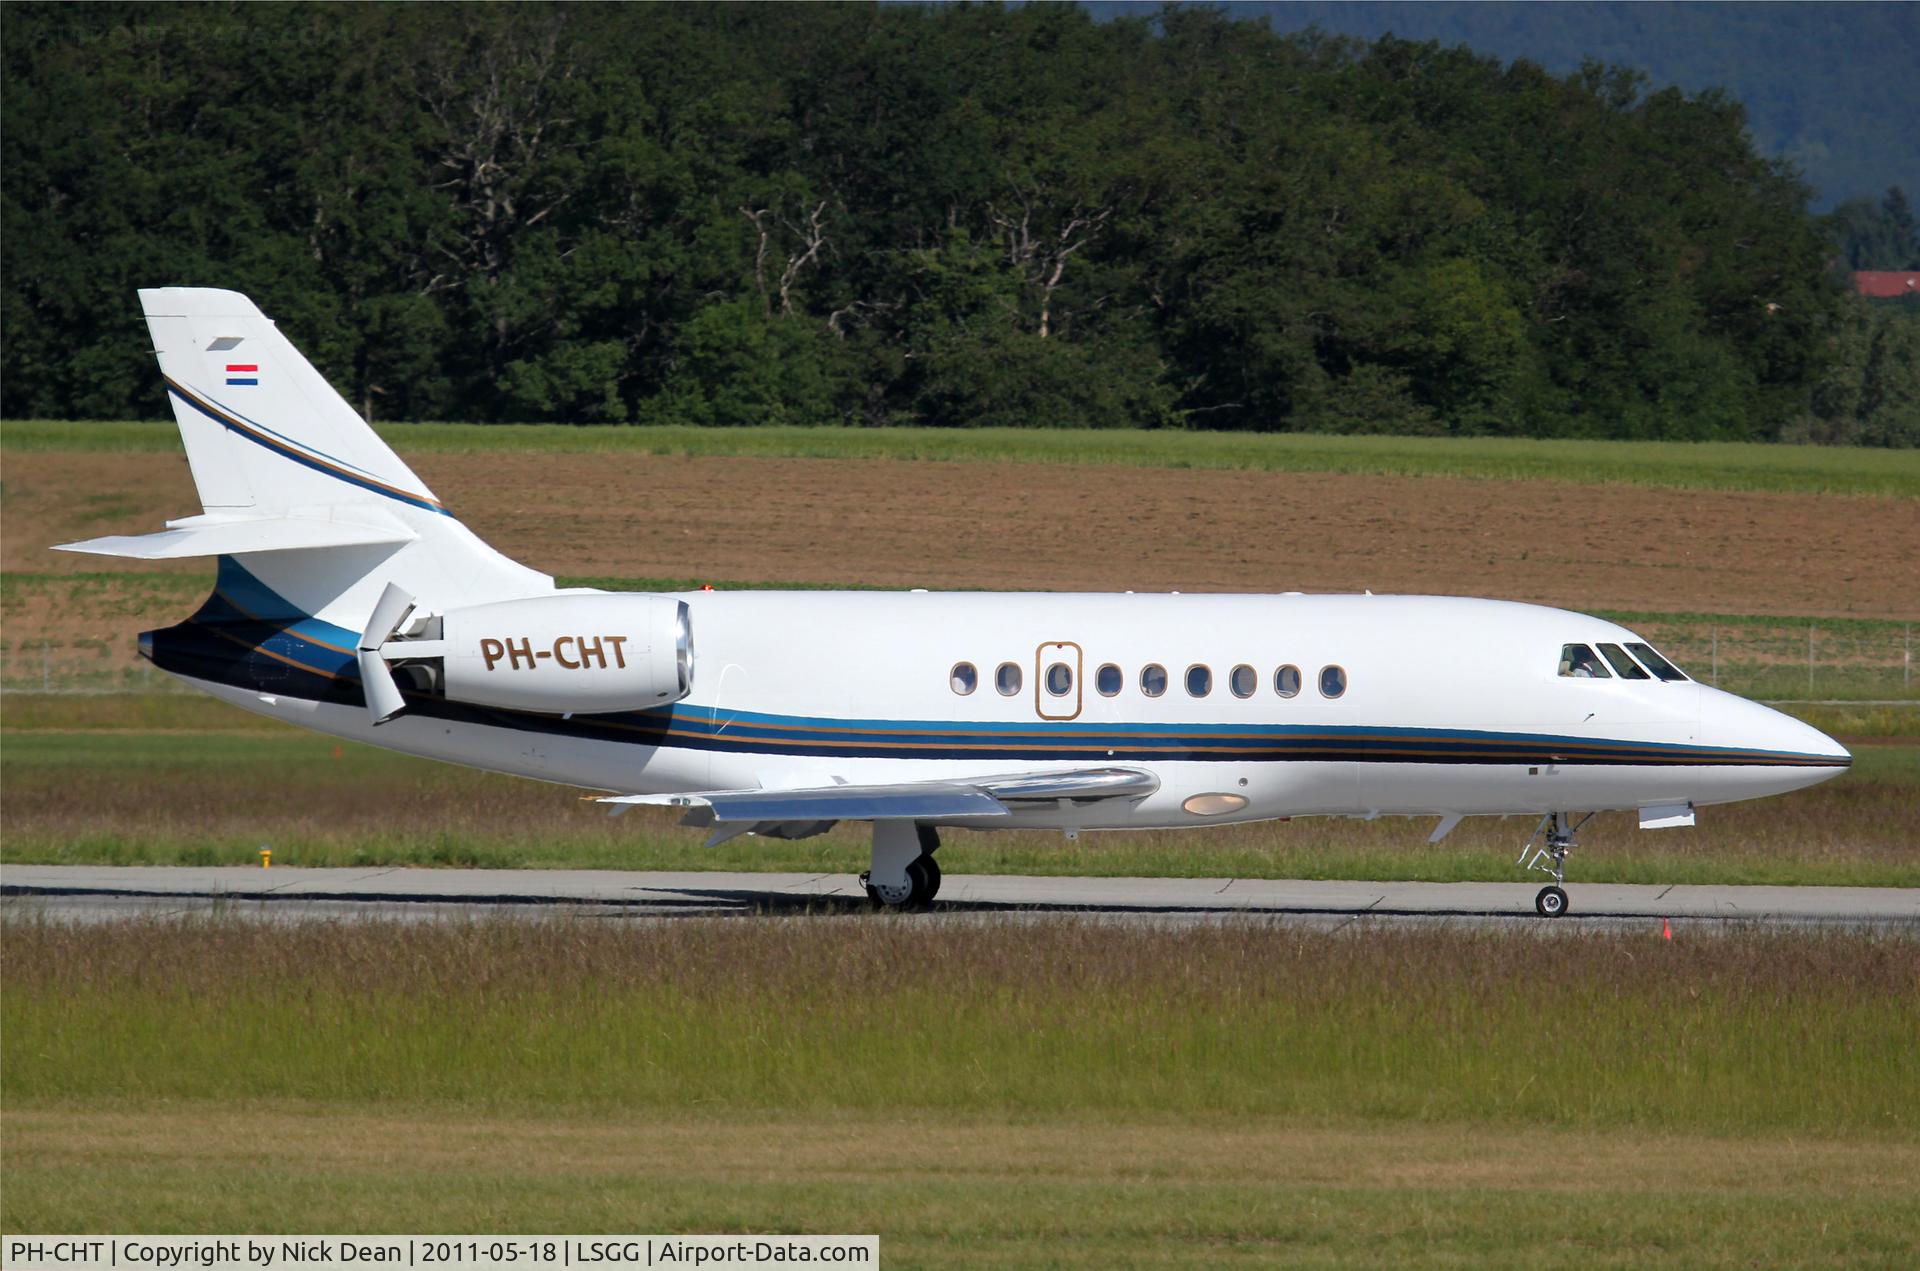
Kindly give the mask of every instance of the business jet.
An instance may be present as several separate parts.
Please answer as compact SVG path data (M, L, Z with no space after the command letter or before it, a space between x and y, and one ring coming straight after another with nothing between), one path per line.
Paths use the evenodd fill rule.
M154 533L63 544L63 550L145 559L217 557L214 592L190 619L138 637L151 663L228 703L322 732L421 756L592 789L608 803L675 806L715 844L745 834L800 840L845 821L872 823L871 865L861 880L876 906L925 907L939 891L941 830L1045 827L1075 838L1081 831L1202 826L1292 817L1436 816L1435 843L1469 815L1539 818L1515 865L1552 876L1535 905L1548 918L1566 912L1565 862L1579 826L1597 810L1633 810L1647 829L1693 825L1696 807L1792 791L1830 778L1851 764L1847 750L1802 722L1694 681L1631 629L1574 612L1503 601L1423 596L779 592L642 594L567 587L496 552L455 517L244 295L214 289L162 288L139 293L203 510Z

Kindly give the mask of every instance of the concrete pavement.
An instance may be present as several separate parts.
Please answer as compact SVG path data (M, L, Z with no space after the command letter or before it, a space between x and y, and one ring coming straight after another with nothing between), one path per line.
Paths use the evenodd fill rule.
M5 909L96 919L128 914L228 911L286 917L368 916L425 918L490 913L545 915L567 912L599 916L784 915L862 911L868 907L854 875L836 874L354 868L149 867L15 865L0 870ZM1257 917L1337 926L1356 920L1515 922L1572 927L1656 919L1920 926L1920 889L1569 884L1570 914L1549 924L1532 910L1537 883L1398 883L1240 879L1126 878L947 875L933 915L1107 915L1120 918L1188 920Z

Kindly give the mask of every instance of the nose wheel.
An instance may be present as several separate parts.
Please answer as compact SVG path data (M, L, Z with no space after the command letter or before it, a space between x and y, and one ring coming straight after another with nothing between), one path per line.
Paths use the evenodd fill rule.
M1577 846L1574 835L1592 817L1592 813L1573 823L1569 813L1552 813L1543 818L1515 861L1530 871L1547 874L1553 878L1553 884L1542 888L1536 896L1536 910L1543 917L1559 917L1567 911L1569 903L1567 894L1562 885L1565 879L1565 861L1567 854ZM1544 845L1536 849L1535 844L1541 841L1544 833Z

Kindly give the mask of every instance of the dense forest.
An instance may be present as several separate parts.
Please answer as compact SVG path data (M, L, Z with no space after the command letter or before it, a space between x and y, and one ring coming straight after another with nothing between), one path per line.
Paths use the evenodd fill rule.
M249 292L370 417L412 419L1162 427L1687 438L1788 438L1911 444L1920 439L1915 320L1850 298L1834 271L1835 250L1792 170L1755 152L1740 105L1718 92L1651 91L1633 71L1590 64L1567 76L1437 45L1274 32L1208 9L1170 9L1102 22L1069 6L11 5L0 8L6 129L0 140L0 414L81 417L155 415L163 404L132 290L171 282Z

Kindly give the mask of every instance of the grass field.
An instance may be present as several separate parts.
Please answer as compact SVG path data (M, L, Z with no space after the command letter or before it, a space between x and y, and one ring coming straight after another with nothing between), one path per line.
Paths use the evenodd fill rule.
M1180 930L1073 923L936 926L884 917L747 922L259 925L232 918L69 927L16 916L0 924L7 969L0 1035L8 1172L0 1223L9 1230L318 1230L502 1230L880 1231L887 1265L1646 1265L1911 1265L1920 1215L1920 1074L1911 1061L1920 947L1909 935L1735 932L1694 940L1390 930L1332 936L1250 924Z
M1331 935L1244 923L1185 930L1063 922L992 925L871 915L740 921L256 925L233 915L68 928L36 917L31 901L0 911L0 1128L6 1163L0 1226L9 1231L879 1231L886 1265L1913 1266L1920 1258L1919 941L1912 932L1724 932L1711 938L1353 929ZM833 583L1010 588L1442 590L1614 610L1700 674L1749 695L1857 699L1791 709L1856 748L1853 771L1795 796L1703 810L1698 829L1641 834L1626 815L1596 820L1571 863L1574 881L1920 885L1920 712L1910 704L1911 525L1920 455L1783 447L1114 433L397 427L381 429L488 538L567 581L640 589ZM794 844L741 839L710 852L662 811L611 818L573 791L337 744L178 690L131 657L133 633L188 614L208 587L204 561L100 571L43 549L66 539L152 529L193 502L171 425L9 423L0 620L0 764L6 787L0 862L250 863L269 844L278 863L858 871L868 846L853 828ZM954 833L941 853L947 872L1508 880L1530 823L1480 820L1427 847L1428 821L1300 821L1195 832L1081 837Z
M1618 483L1675 488L1787 491L1920 497L1920 451L1730 443L1632 442L1487 438L1426 438L1112 430L1016 429L588 427L537 425L384 424L377 429L401 453L620 453L854 459L886 459L1230 469ZM161 452L181 449L172 422L15 421L0 422L0 451Z
M867 865L865 828L851 825L800 843L747 837L707 850L703 832L677 827L673 812L640 808L616 819L564 787L487 774L327 739L190 697L12 698L0 746L7 784L7 828L0 863L254 864L259 847L271 846L277 864L751 870L856 873ZM1920 794L1920 745L1880 743L1859 748L1854 769L1834 780L1789 796L1706 809L1693 829L1642 833L1630 813L1605 814L1588 827L1570 867L1575 881L1920 886L1912 810ZM1533 825L1529 819L1472 819L1437 847L1425 842L1432 820L1316 818L1210 829L1086 835L1073 844L1047 832L949 832L941 857L946 872L1457 881L1517 879L1514 857ZM75 732L76 720L119 726Z
M11 1179L0 1212L11 1231L859 1232L879 1232L886 1267L1452 1266L1569 1268L1683 1266L1908 1267L1913 1261L1920 1151L1905 1142L1791 1135L1708 1135L1657 1130L1490 1129L1474 1124L1293 1123L1272 1118L1174 1117L1122 1110L1091 1117L1026 1118L854 1108L816 1117L706 1111L508 1113L385 1105L366 1112L298 1101L265 1105L189 1103L144 1109L58 1101L15 1106L6 1117Z

